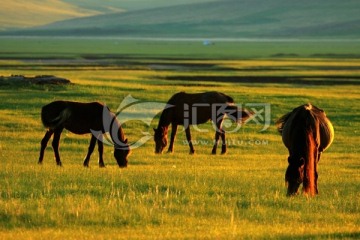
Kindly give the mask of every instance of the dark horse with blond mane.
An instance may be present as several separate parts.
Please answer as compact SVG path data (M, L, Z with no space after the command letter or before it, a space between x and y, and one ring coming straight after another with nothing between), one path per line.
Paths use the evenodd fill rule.
M62 165L59 153L59 144L60 136L64 128L75 134L85 134L92 133L89 147L83 165L88 168L90 158L97 141L98 145L99 157L99 166L104 168L102 134L109 131L114 147L114 156L120 168L121 167L127 167L127 157L130 151L130 149L120 124L117 120L115 114L111 113L109 109L99 102L85 103L66 101L55 101L43 107L41 113L41 119L44 126L48 129L44 137L41 142L41 147L39 159L39 164L43 163L44 151L51 136L54 135L52 145L54 151L56 163L60 166Z
M326 116L324 111L309 103L296 108L291 112L281 117L277 122L278 131L282 134L282 141L289 151L288 161L289 165L286 171L285 178L287 185L287 195L289 196L297 194L300 184L303 183L303 193L313 196L318 193L317 181L318 177L317 165L320 159L321 153L331 145L334 137L334 132L333 127L330 121Z
M168 152L173 152L173 147L178 125L184 126L188 143L190 148L190 154L193 154L195 151L192 143L189 125L195 125L204 123L211 120L216 124L215 142L212 150L212 154L216 154L216 150L221 136L222 142L222 154L226 153L226 149L225 132L221 126L226 115L233 120L239 122L243 122L252 115L247 110L242 110L235 106L232 98L220 92L209 92L193 94L189 94L184 92L180 92L173 95L168 102L160 117L157 129L154 129L155 153L162 153L163 149L167 146L168 132L169 125L171 124L172 126L171 138Z

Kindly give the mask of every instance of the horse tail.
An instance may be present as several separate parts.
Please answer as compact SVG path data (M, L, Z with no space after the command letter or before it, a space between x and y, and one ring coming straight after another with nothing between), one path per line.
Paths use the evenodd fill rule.
M276 126L279 133L282 134L284 129L285 124L292 114L294 112L290 112L286 114L279 118L275 123Z
M51 129L55 129L62 125L65 121L69 119L71 113L70 109L66 106L65 102L61 102L59 101L57 102L53 102L43 107L41 113L41 118L43 125L47 128Z
M304 155L305 164L304 169L304 174L303 189L305 193L311 195L309 196L314 196L317 192L315 182L315 174L317 161L316 161L318 154L318 148L320 139L319 126L317 118L312 115L311 108L307 106L303 109L305 109L306 118L305 121L305 128L306 140L305 138L306 149Z
M316 140L312 131L308 131L306 134L306 145L307 149L305 153L304 159L305 161L304 170L303 191L311 196L315 196L317 192L315 184L315 175L316 167L315 165L317 164L316 160L318 152L316 144Z
M254 114L250 112L250 111L246 109L238 108L237 106L233 105L227 105L225 109L226 113L228 117L236 122L241 123L243 123Z

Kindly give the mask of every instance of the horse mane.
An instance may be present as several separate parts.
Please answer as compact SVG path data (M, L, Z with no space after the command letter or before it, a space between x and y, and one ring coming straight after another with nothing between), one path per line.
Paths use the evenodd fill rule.
M179 93L174 94L168 101L165 107L160 116L160 118L158 124L158 128L161 127L163 127L167 129L170 124L172 119L173 107L175 107L177 103L179 98L181 99L187 93L183 92L179 92Z
M303 161L304 166L303 171L303 191L311 196L316 195L315 176L315 168L318 151L318 147L320 143L320 133L319 124L322 119L319 109L309 103L296 108L290 113L286 114L277 121L278 131L282 133L286 122L291 120L291 132L292 136L290 141L292 141L291 145L293 155L297 156L296 161ZM286 131L290 130L287 126ZM287 132L283 134L291 134Z
M117 118L115 114L109 111L110 116L112 119L110 125L110 136L112 140L115 145L120 145L126 142L125 135L120 123ZM120 141L120 143L117 142Z
M282 134L284 126L287 121L292 114L293 112L294 111L290 112L286 114L281 117L275 122L277 129L280 134Z

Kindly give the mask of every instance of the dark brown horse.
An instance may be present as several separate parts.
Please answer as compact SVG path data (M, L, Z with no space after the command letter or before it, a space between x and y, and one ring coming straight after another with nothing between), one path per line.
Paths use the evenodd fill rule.
M51 136L54 135L52 145L54 151L56 163L60 166L62 165L59 153L59 144L60 136L64 128L76 134L85 134L92 133L87 155L86 156L83 165L88 167L90 158L95 146L96 142L98 143L99 159L99 166L104 168L102 133L109 132L114 145L114 156L120 168L121 167L127 167L127 157L130 151L130 149L120 124L117 120L115 114L111 113L109 109L102 104L97 102L87 103L64 101L55 101L42 107L41 116L43 125L48 129L44 137L41 142L41 147L39 159L39 164L43 163L44 151Z
M187 141L190 148L190 154L193 154L195 151L192 143L189 125L195 125L204 123L211 120L216 124L215 143L212 150L212 154L215 154L220 136L222 140L222 154L226 153L226 149L225 132L221 126L226 115L233 120L243 122L250 117L251 114L246 110L242 110L235 106L232 98L220 92L209 92L193 94L188 94L184 92L179 92L172 96L167 103L166 107L161 114L157 129L154 129L155 153L162 153L163 149L167 146L168 132L169 125L171 124L172 126L171 138L168 152L173 152L173 147L178 125L183 125L185 129Z
M289 165L286 171L285 178L287 185L287 195L290 196L296 194L301 183L303 184L303 192L312 196L318 193L317 181L318 177L317 166L322 152L331 145L334 137L334 132L333 127L330 121L326 116L324 111L311 104L305 104L293 109L293 111L280 118L277 122L278 131L282 134L282 141L289 151L288 161Z

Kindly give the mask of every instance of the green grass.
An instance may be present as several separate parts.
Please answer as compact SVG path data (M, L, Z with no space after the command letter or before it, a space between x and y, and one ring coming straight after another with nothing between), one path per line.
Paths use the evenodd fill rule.
M353 41L328 41L324 40L292 41L268 41L260 39L256 41L249 40L245 41L232 42L214 41L214 45L208 46L203 46L202 40L175 41L135 40L127 40L115 37L113 38L54 38L28 37L8 38L4 37L0 39L0 52L2 57L6 57L11 59L36 58L46 59L47 58L63 59L74 58L89 58L96 57L124 59L128 61L134 58L153 58L200 59L237 59L272 58L309 58L358 58L360 54L360 42L355 40Z
M24 47L24 51L11 48L3 56L18 51L17 61L2 60L0 75L21 74L30 75L51 74L69 79L76 84L68 86L0 85L0 132L0 239L241 239L256 238L265 239L320 239L359 238L360 211L358 145L358 138L360 126L359 85L325 85L261 83L211 82L165 80L165 77L189 75L198 76L210 75L221 76L255 75L274 76L300 75L305 77L316 73L324 77L334 74L348 78L359 77L359 60L343 58L271 58L267 55L261 58L249 59L233 56L231 60L222 59L221 55L214 59L200 60L183 58L175 59L176 51L170 53L162 52L162 56L169 56L173 59L155 58L149 53L129 59L106 58L108 62L104 65L99 58L100 50L65 50L56 48L52 53L42 52ZM103 101L114 111L128 94L140 100L165 102L176 91L198 92L216 90L232 95L237 103L270 103L272 125L264 132L258 132L263 127L250 122L237 133L228 133L227 138L238 143L230 145L226 155L210 156L211 146L201 144L195 145L196 155L190 156L188 146L184 144L184 132L180 131L176 140L174 154L155 155L153 140L132 151L127 169L119 169L112 155L112 147L105 146L104 156L107 167L101 170L97 165L97 153L95 149L88 169L82 167L82 160L86 152L90 136L78 136L65 131L62 136L60 149L63 167L56 167L51 147L47 148L43 165L37 165L40 143L45 132L39 117L41 106L55 99L82 101ZM287 164L287 150L283 145L273 123L279 117L293 108L309 101L325 110L335 129L335 139L333 144L323 155L319 165L319 195L311 199L301 195L291 198L285 197L284 175ZM125 133L131 142L135 142L143 130L151 132L159 118L155 118L150 127L138 121L127 122L124 126ZM210 123L198 127L210 130L206 133L192 132L194 140L211 141L214 135ZM166 63L178 66L182 64L197 65L196 69L152 69L150 65L162 65ZM57 57L73 55L64 65L38 60L44 55ZM79 55L94 53L96 66L87 64ZM31 56L31 51L37 52L35 60L21 60L26 55ZM301 50L293 47L290 52ZM70 62L74 57L78 62Z

